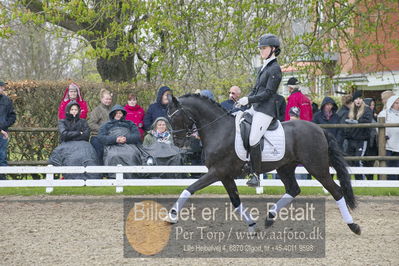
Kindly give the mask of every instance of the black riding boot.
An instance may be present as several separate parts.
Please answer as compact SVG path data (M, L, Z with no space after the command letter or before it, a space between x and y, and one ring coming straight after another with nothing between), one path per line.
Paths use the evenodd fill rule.
M250 147L250 153L251 171L252 171L250 180L246 183L248 186L252 187L256 187L260 186L259 174L261 173L261 159L262 161L261 154L261 152L262 154L260 142L259 142L255 145Z

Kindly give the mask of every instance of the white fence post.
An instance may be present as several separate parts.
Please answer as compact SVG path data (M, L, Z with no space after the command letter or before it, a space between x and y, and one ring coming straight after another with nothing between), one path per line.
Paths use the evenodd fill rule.
M53 181L54 179L54 173L47 173L46 176L46 180L49 181ZM46 193L52 193L54 189L53 187L46 187ZM53 167L53 165L48 165L48 167Z
M117 172L116 175L116 184L119 184L123 182L123 173L119 172ZM116 193L122 193L123 191L123 186L116 186ZM122 167L122 165L120 164L116 165L119 167Z
M263 182L264 174L260 174L259 177L260 186L258 187L256 187L256 194L262 194L264 193Z

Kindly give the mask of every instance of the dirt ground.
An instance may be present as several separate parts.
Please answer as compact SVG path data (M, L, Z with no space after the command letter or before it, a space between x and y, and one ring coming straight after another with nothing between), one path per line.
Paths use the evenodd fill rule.
M353 215L354 219L362 228L362 235L358 236L352 233L343 222L335 203L331 197L327 197L326 204L326 258L290 258L251 258L250 254L247 259L225 258L199 259L124 258L123 247L123 196L43 196L25 197L0 197L0 265L135 265L139 264L150 265L219 265L223 264L242 265L258 265L262 264L285 265L399 265L399 197L358 197L359 205Z

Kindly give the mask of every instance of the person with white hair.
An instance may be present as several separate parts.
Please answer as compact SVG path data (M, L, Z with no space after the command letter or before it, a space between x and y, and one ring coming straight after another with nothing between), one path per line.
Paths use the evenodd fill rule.
M291 120L290 119L289 112L292 107L298 107L300 110L300 120L312 121L313 114L312 109L312 104L309 98L302 93L300 89L299 84L300 84L297 78L293 77L291 77L286 84L289 91L290 95L287 99L286 111L285 116L285 121Z

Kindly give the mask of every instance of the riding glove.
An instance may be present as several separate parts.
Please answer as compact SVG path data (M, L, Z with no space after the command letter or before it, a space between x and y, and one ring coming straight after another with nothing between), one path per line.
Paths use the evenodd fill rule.
M243 98L239 99L237 103L242 106L248 105L249 102L248 97L241 97Z

